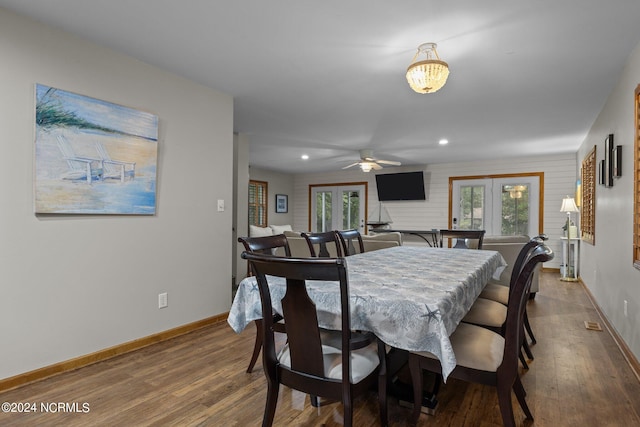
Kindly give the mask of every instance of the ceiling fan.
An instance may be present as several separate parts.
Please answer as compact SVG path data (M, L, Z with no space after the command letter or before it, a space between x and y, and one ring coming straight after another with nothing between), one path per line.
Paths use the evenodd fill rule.
M377 170L383 169L381 165L397 166L401 166L401 163L396 161L382 160L373 158L372 150L366 149L362 149L360 152L360 161L351 164L341 169L346 169L350 168L354 166L359 166L363 172L370 172L372 169Z

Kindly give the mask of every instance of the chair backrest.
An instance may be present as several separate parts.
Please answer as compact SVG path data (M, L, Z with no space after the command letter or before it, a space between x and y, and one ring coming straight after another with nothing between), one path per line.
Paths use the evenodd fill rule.
M522 344L524 331L523 322L525 310L531 285L531 278L536 267L539 263L548 261L553 259L554 255L550 248L543 243L539 241L528 253L518 274L512 280L510 286L510 292L507 310L507 315L504 332L505 344L502 365L498 368L507 372L507 375L515 377L518 367L518 358Z
M522 269L525 261L534 248L548 239L547 234L541 234L530 239L521 249L514 263L510 280L510 283L514 282Z
M343 230L337 231L338 236L342 245L342 251L345 256L353 255L358 253L362 253L365 251L362 237L360 233L357 229L353 229L349 230Z
M244 245L246 251L255 253L270 254L275 254L275 249L283 248L287 257L291 257L291 253L287 239L284 234L275 235L258 237L239 237L237 241Z
M482 244L486 230L474 230L452 229L441 229L439 232L439 246L443 248L445 239L451 240L456 239L455 245L452 245L453 248L461 249L469 249L470 247L467 243L467 239L476 240L477 244L473 245L474 249L482 249Z
M332 281L326 286L340 286L341 317L342 381L338 381L338 388L343 381L349 382L351 337L348 283L345 258L287 258L243 252L242 257L248 260L255 272L261 299L264 326L263 335L263 362L265 373L270 378L277 378L284 384L304 392L320 395L321 384L333 383L336 388L336 380L330 380L325 377L322 346L315 304L307 293L306 281ZM282 301L282 314L286 323L288 343L292 366L287 367L279 363L275 348L273 311L270 291L266 276L286 278L286 293Z
M335 247L335 257L341 257L342 255L341 244L338 236L335 231L328 231L330 232L308 233L301 233L301 236L304 237L308 245L311 257L332 257L327 246ZM319 246L317 252L315 246L315 245Z
M286 257L290 257L291 253L287 238L284 234L275 235L258 237L239 237L238 242L242 243L247 252L274 255L276 254L276 249L283 248ZM255 275L249 264L248 267L248 275Z

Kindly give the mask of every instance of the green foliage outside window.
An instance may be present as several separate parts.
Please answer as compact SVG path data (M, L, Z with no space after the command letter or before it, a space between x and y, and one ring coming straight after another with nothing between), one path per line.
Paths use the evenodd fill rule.
M461 196L461 201L459 227L461 229L484 229L484 186L463 186L460 188Z
M529 228L529 186L525 185L505 185L502 189L502 206L501 235L527 235Z

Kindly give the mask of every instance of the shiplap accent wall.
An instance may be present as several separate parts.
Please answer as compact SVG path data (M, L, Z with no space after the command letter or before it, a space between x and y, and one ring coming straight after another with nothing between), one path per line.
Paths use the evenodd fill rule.
M560 239L567 216L560 212L561 200L567 195L574 195L578 173L576 154L561 154L548 156L510 158L485 161L385 168L381 173L401 172L423 170L425 175L426 201L385 202L384 207L388 210L393 222L392 227L399 229L418 229L447 228L448 222L449 176L469 176L540 172L544 172L544 189L543 230L550 238L549 244L556 253L556 258L544 266L552 268L559 268L561 261L561 250ZM358 169L320 174L300 174L294 176L294 196L289 208L293 210L293 225L296 230L308 230L309 185L314 184L357 182L368 182L368 207L371 212L378 204L374 173L361 173Z

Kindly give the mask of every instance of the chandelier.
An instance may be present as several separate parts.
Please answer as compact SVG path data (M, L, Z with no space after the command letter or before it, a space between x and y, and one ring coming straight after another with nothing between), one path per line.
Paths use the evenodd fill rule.
M436 92L445 85L449 74L448 64L440 59L436 50L437 45L434 43L424 43L418 47L417 51L412 60L411 64L407 70L406 77L410 86L415 92L423 94Z

